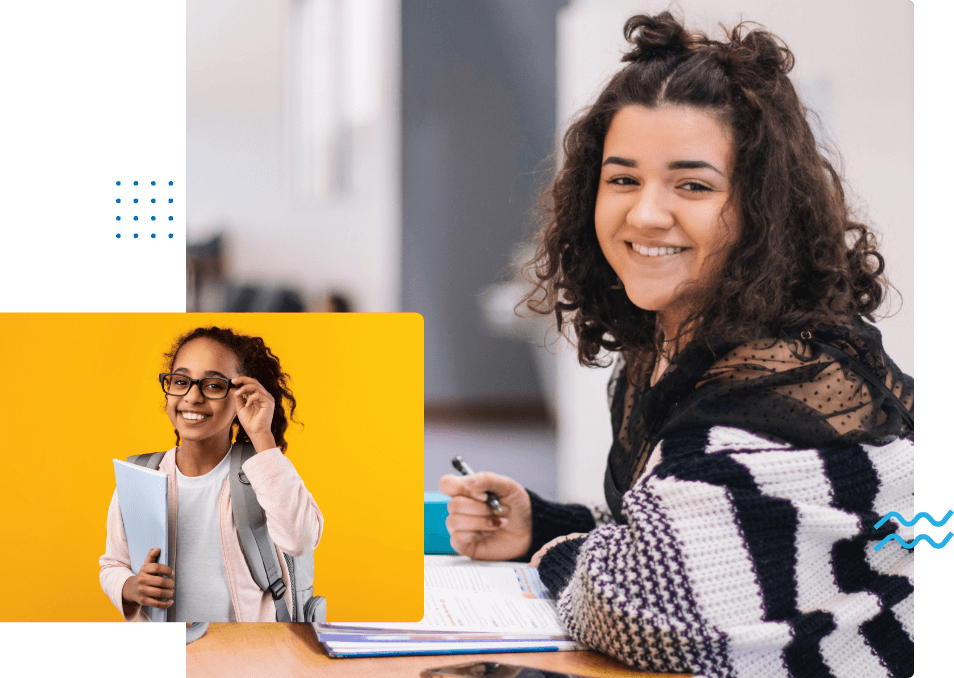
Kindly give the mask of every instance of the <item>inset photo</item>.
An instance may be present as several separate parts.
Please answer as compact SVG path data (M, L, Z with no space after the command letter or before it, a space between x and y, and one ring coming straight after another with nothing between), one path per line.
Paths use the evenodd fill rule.
M1 621L176 621L180 622L281 621L417 621L423 616L423 348L422 317L412 314L9 314L0 344L10 357L1 389L9 420L28 433L15 467L0 479L0 503L9 537L2 567L11 581L23 574L23 553L46 554L30 560L29 576L67 594L37 597L32 586L13 589L0 614Z

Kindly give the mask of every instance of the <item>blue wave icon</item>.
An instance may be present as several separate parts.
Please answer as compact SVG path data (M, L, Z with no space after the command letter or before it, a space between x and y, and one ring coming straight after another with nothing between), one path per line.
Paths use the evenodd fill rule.
M952 532L948 532L943 541L939 544L935 541L925 534L920 534L908 543L896 534L890 534L879 542L874 551L876 551L893 539L907 549L913 549L920 542L925 541L933 547L937 549L941 549L947 546L947 542L951 541Z
M913 526L923 518L936 527L944 526L954 514L954 510L949 510L940 521L935 520L929 513L925 512L918 513L911 521L907 521L902 515L894 511L888 513L874 525L874 529L880 529L889 519L894 518L902 525L909 527ZM943 547L954 537L954 533L950 533L939 543L935 542L930 536L923 534L918 535L909 543L896 534L890 534L875 546L873 550L878 551L890 541L897 541L903 548L912 549L922 540L927 541L935 550Z
M935 527L940 527L947 524L948 519L954 515L954 511L948 511L941 520L934 520L934 516L926 511L922 511L914 517L914 520L908 521L897 511L893 511L874 524L876 530L887 522L889 518L897 518L899 523L908 527L915 525L922 518L926 518Z

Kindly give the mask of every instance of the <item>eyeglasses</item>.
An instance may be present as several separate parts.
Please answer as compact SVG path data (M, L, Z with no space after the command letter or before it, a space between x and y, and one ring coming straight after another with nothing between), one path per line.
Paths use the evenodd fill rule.
M191 390L192 386L198 384L202 396L207 399L224 399L233 385L231 380L213 377L194 379L178 373L161 373L159 379L164 393L175 396L184 396Z

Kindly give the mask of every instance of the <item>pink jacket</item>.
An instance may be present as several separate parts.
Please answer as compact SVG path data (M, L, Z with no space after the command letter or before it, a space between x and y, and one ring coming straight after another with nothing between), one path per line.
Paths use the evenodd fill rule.
M268 532L275 544L282 573L287 589L286 602L293 593L283 553L298 557L316 548L322 531L323 519L316 503L291 462L276 447L259 453L244 463L243 469L265 513ZM223 555L236 622L276 621L275 605L269 593L259 588L252 578L243 555L232 516L229 482L224 482L219 501L219 516ZM117 495L114 490L108 511L106 550L100 561L100 584L112 603L123 613L122 588L126 580L133 575ZM176 540L177 514L177 494L175 452L174 447L162 459L159 469L169 477L168 500L170 540ZM126 621L150 621L137 604L128 615L124 614Z

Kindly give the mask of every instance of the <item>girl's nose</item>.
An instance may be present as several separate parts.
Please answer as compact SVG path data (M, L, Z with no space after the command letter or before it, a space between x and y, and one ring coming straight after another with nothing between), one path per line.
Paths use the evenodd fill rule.
M200 402L205 399L203 394L202 394L200 385L197 383L193 383L190 387L186 394L182 397L187 401L190 402Z
M664 188L647 185L642 190L633 193L633 202L627 215L628 224L637 228L646 229L669 229L674 225L675 221L668 199L668 195Z

